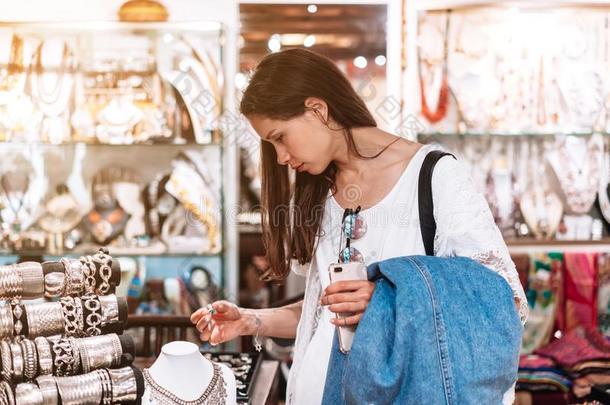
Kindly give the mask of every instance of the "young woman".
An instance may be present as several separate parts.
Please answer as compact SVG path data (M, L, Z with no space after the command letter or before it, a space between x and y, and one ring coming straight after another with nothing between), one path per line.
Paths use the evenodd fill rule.
M291 270L307 278L305 297L302 302L279 308L256 310L241 308L226 301L219 301L197 311L191 317L205 341L215 345L244 335L296 338L294 357L287 389L287 404L315 404L321 401L336 319L334 314L341 312L356 313L340 324L357 325L374 291L374 283L359 281L330 283L327 271L329 265L340 260L372 262L400 256L425 254L419 224L417 197L417 181L423 158L432 148L396 136L378 128L373 117L341 71L327 58L303 49L294 49L268 55L257 66L241 102L241 110L261 138L263 238L270 264L269 279L284 280ZM453 158L444 157L436 165L432 182L435 219L438 225L434 251L437 256L468 256L501 274L513 289L516 305L523 322L527 318L528 308L521 284L504 242L483 196L476 189L465 167ZM355 226L346 231L344 217L347 209L356 211ZM350 249L346 249L346 236L351 240Z

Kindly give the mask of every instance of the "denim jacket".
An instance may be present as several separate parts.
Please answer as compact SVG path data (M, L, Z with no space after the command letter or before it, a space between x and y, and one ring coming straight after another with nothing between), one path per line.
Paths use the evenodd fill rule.
M503 395L514 383L517 377L520 344L523 328L515 308L512 289L500 275L471 259L460 257L445 258L428 256L410 256L391 259L372 264L368 268L368 278L376 284L374 294L358 326L350 352L346 356L339 351L336 335L329 363L322 404L444 404L451 405L480 404L501 404Z

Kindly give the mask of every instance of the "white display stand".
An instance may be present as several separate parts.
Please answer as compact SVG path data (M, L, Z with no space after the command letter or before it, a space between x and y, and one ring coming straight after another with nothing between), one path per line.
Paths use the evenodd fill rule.
M185 401L194 401L202 395L212 380L213 368L212 362L202 356L196 344L183 341L176 341L164 345L159 356L148 371L156 383ZM232 371L225 365L219 363L222 373L222 377L226 383L227 398L226 405L236 404L236 382ZM150 390L147 386L142 399L143 404L150 404Z

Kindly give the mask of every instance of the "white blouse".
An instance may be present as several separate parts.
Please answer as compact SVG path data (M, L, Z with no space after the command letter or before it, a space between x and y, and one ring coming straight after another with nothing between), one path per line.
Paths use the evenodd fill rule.
M461 256L470 257L496 271L509 283L520 302L519 315L524 323L529 311L523 288L504 241L483 195L476 188L465 165L447 156L438 162L433 173L432 184L434 215L437 225L435 256ZM316 249L312 262L301 266L294 259L292 270L299 275L307 277L303 308L297 331L294 356L287 387L287 404L321 404L328 363L332 346L334 327L330 322L332 315L328 309L319 305L322 291L329 285L328 266L338 259L343 210L330 194L326 204ZM417 183L421 165L427 152L438 147L425 144L413 157L392 190L376 205L360 212L367 225L367 232L362 238L352 241L352 246L362 253L367 265L377 261L408 255L425 255L419 222Z

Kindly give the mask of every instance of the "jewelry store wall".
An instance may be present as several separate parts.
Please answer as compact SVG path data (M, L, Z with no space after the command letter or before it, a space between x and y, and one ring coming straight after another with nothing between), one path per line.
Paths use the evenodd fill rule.
M525 327L517 388L517 403L582 403L596 399L608 404L607 386L610 382L608 334L608 254L610 250L610 213L608 179L610 156L610 103L608 81L610 70L610 5L603 2L582 3L517 1L506 5L501 2L415 1L405 6L404 22L405 54L403 69L405 110L402 119L419 142L440 144L472 167L472 176L487 199L496 221L508 245L526 291L531 314Z

